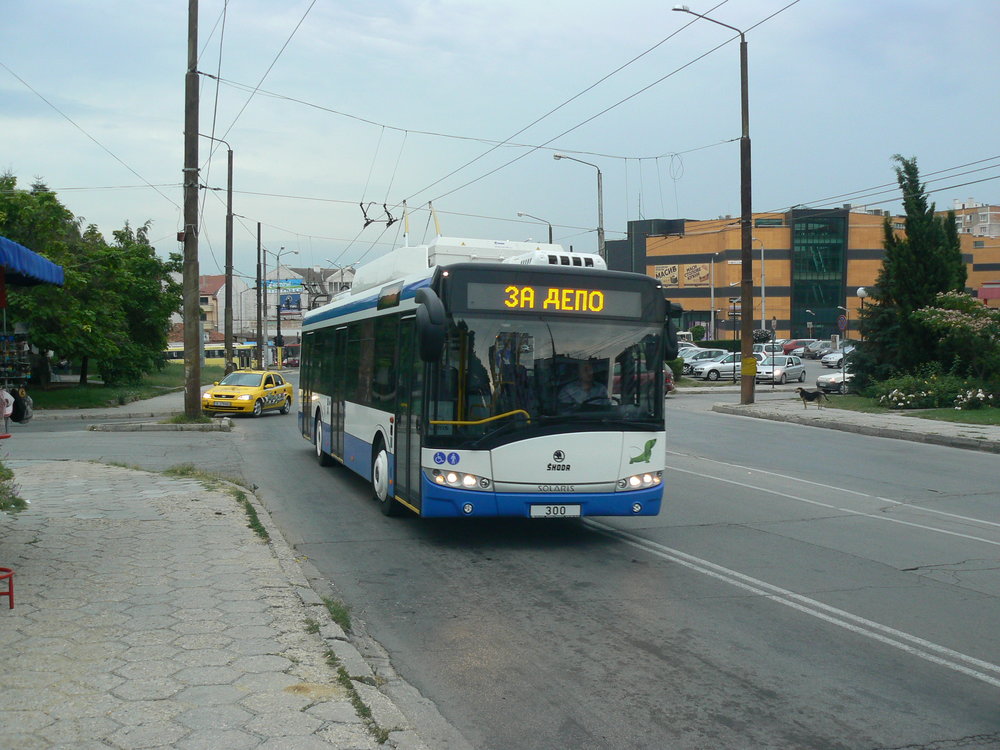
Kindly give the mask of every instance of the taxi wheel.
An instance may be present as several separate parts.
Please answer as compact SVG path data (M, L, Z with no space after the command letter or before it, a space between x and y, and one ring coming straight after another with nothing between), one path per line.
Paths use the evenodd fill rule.
M290 398L285 400L285 401L280 409L280 414L286 415L290 413L291 401Z
M372 464L372 484L375 498L379 503L382 513L387 516L398 516L402 509L400 505L391 495L389 483L389 459L384 444L377 442Z
M254 417L260 417L263 412L263 402L261 399L257 399L254 405L252 415Z
M333 465L334 461L332 457L323 451L322 446L322 423L318 414L314 421L313 437L316 459L321 466L328 466Z

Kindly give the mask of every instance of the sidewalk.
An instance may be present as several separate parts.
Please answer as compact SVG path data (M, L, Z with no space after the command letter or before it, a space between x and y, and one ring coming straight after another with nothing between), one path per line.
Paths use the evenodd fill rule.
M749 405L717 403L711 410L726 414L788 422L873 436L912 441L958 448L1000 453L1000 426L974 425L923 419L917 416L918 412L898 412L874 414L811 406L803 408L801 401L792 390L787 399L759 400Z
M271 538L267 543L248 528L246 511L226 487L210 489L198 481L100 464L70 461L10 461L22 497L32 503L24 512L0 517L0 565L14 569L14 609L0 597L0 748L248 748L427 749L392 700L376 686L394 679L387 661L377 674L331 616L262 507L246 492Z

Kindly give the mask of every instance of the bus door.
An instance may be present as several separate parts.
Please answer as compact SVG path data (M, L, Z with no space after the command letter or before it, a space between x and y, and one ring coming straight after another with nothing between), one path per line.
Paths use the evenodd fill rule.
M415 317L409 317L400 321L399 331L397 395L395 413L395 494L415 508L420 509L420 464L421 454L420 421L423 408L424 363L417 354L414 341L415 331Z
M347 327L342 327L335 330L332 343L333 349L331 358L333 367L331 382L331 453L343 462L344 452L345 400L347 369Z

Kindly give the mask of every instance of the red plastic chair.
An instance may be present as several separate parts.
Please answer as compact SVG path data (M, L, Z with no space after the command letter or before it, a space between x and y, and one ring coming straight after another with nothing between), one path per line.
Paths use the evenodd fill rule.
M0 567L0 581L7 580L7 591L0 591L0 597L7 596L9 600L9 608L14 608L14 583L13 578L14 574L14 570L9 568Z

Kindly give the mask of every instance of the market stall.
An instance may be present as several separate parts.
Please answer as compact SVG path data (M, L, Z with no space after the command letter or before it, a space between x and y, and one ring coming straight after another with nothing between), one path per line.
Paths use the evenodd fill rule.
M19 330L9 325L7 314L7 286L31 286L39 284L51 284L62 286L64 282L63 268L14 241L0 235L0 310L2 314L0 329L0 409L3 415L3 431L0 438L10 437L8 428L10 420L22 422L30 418L31 402L27 390L31 374L29 354L30 350L29 334L27 329Z

